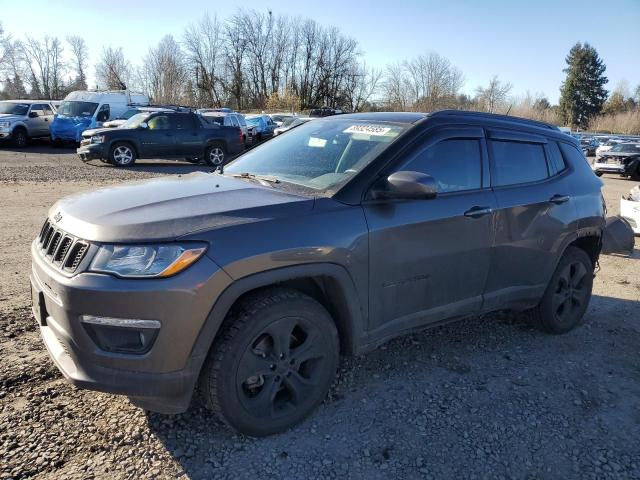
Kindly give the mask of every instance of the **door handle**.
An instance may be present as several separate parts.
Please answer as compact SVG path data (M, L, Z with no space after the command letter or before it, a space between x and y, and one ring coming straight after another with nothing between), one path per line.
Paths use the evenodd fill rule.
M566 203L571 198L567 195L563 195L557 194L552 196L549 200L549 202L560 205L558 204Z
M489 207L475 206L464 212L464 216L474 218L478 218L491 213L493 210Z

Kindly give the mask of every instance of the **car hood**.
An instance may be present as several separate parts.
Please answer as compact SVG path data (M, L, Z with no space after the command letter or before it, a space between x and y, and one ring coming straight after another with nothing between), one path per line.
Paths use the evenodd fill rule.
M69 233L89 241L106 242L143 242L157 240L172 240L194 232L243 223L262 221L286 216L303 214L313 208L313 198L293 194L244 180L198 172L183 176L165 177L126 184L73 195L59 201L49 210L49 217L56 226Z
M85 137L89 137L105 132L113 131L113 128L103 127L105 128L97 128L85 130L82 132L82 136Z
M0 120L13 122L16 121L23 120L27 117L22 116L18 116L11 114L0 114Z

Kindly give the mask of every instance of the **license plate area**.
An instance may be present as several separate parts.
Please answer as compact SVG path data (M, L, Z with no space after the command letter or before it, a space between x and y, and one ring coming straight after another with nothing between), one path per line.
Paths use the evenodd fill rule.
M32 283L31 287L32 305L32 311L35 318L39 325L44 326L46 325L46 319L48 315L46 309L45 301L43 292L39 291Z

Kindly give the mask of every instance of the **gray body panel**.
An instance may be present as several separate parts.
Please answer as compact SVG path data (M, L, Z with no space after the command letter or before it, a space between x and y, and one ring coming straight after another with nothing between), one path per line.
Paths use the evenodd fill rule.
M235 301L248 291L267 286L295 282L302 290L328 298L326 306L338 326L343 352L362 353L394 336L433 324L503 308L523 309L536 304L567 245L583 237L600 238L605 222L599 182L583 159L568 160L567 170L542 182L492 189L483 131L490 127L508 128L510 119L445 113L428 117L417 114L388 114L394 120L414 123L409 133L338 192L326 197L298 194L254 182L206 173L150 180L67 197L52 207L48 217L63 231L93 243L77 274L70 274L52 266L34 241L32 283L36 296L42 291L47 317L40 328L52 356L69 380L81 386L129 395L139 404L158 411L179 412L187 408L201 366L224 318ZM368 193L378 179L400 168L411 152L457 131L478 138L484 147L482 189L441 195L432 200L369 200ZM186 271L167 279L125 279L85 271L100 243L141 243L163 241L198 241L208 243L206 255ZM78 322L81 315L157 320L162 324L152 349L142 355L113 354L99 350ZM575 149L575 143L557 130L535 124L510 125L531 135L565 143ZM474 217L465 214L475 207L487 209L486 215ZM353 115L359 119L380 119L382 114ZM557 195L568 197L560 202L549 201Z

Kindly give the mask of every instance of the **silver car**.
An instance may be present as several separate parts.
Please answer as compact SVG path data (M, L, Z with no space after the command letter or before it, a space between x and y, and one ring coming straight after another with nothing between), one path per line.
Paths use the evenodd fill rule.
M16 146L21 148L27 145L30 138L49 137L49 128L54 117L55 109L49 100L9 100L0 102L0 140L11 140Z

